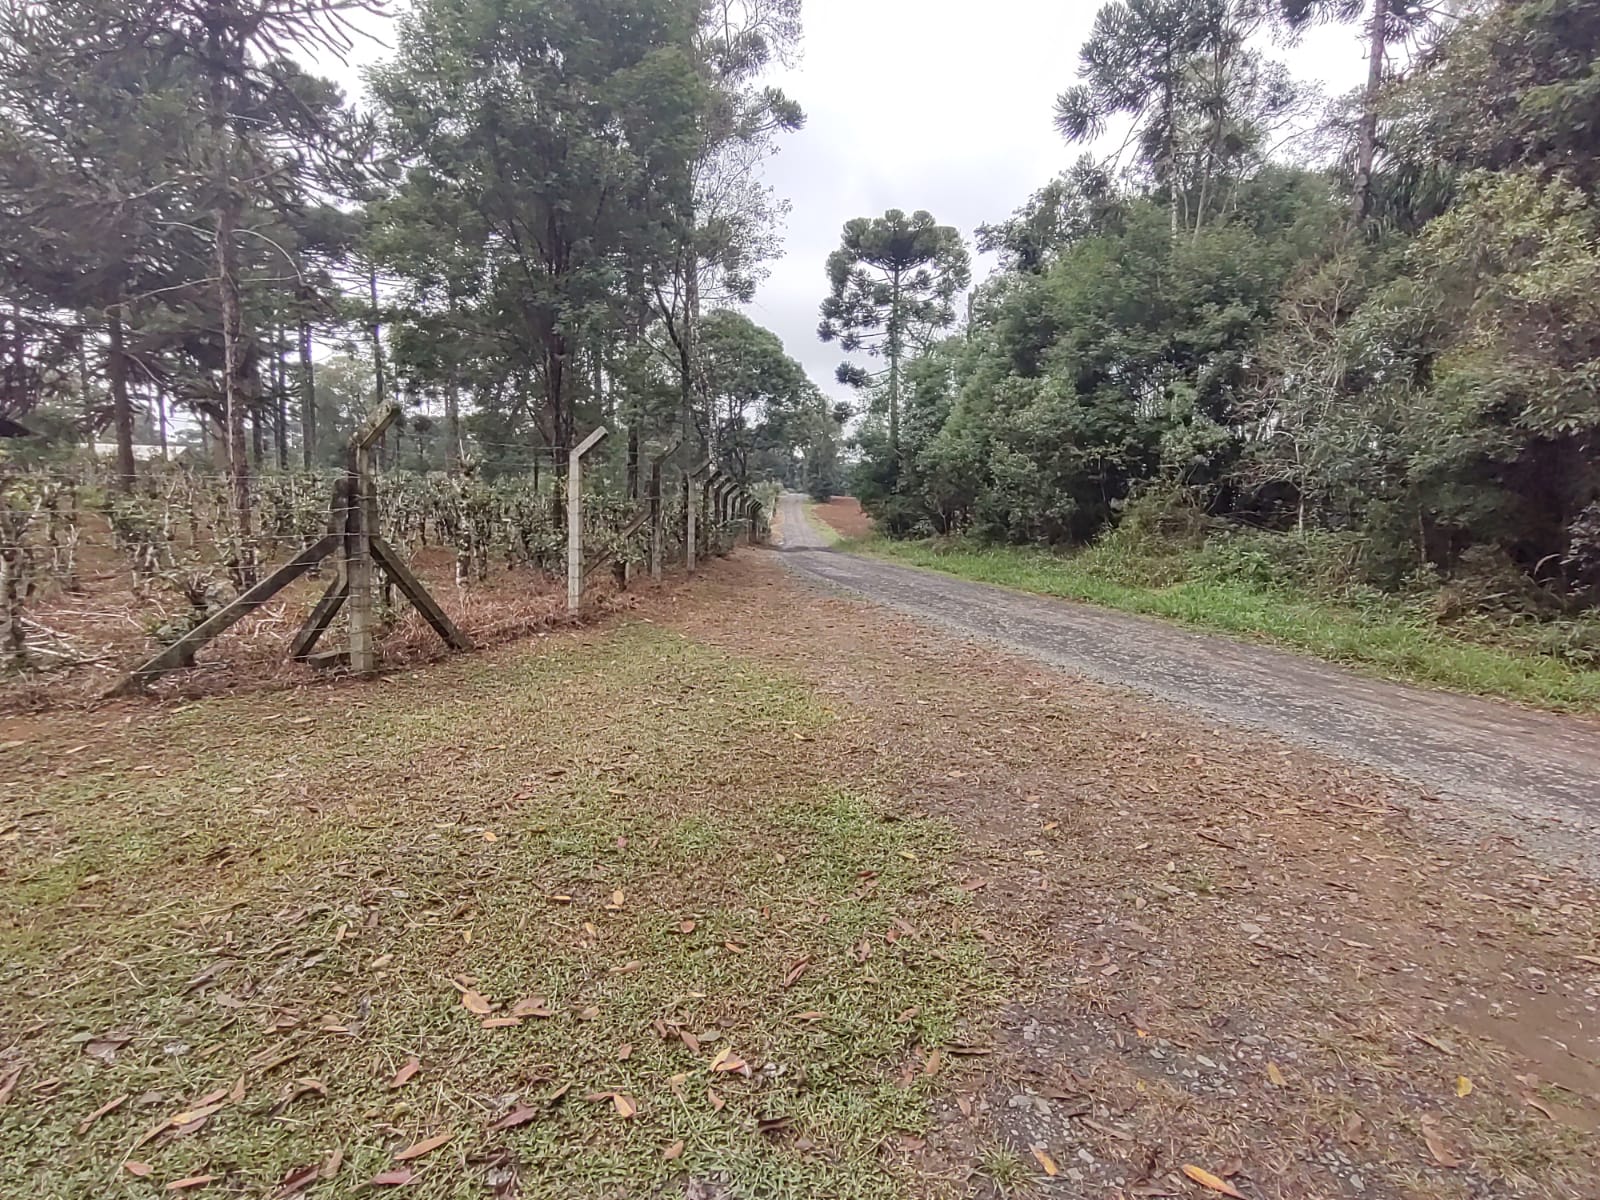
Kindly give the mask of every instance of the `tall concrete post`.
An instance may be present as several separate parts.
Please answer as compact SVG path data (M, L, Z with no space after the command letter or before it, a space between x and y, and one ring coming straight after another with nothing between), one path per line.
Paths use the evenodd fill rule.
M568 545L567 549L568 611L575 614L580 610L583 588L583 568L582 457L607 435L607 429L602 425L569 452L567 487L567 519Z

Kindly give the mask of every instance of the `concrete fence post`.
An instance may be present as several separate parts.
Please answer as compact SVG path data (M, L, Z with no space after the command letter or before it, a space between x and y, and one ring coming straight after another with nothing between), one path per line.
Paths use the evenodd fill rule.
M584 578L583 548L582 475L582 457L607 435L608 430L603 426L596 429L569 452L567 487L567 506L568 545L567 549L568 603L569 614L580 611Z

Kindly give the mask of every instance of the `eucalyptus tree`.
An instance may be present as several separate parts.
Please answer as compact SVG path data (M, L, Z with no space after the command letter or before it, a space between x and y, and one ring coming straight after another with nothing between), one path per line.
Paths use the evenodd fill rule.
M680 426L685 442L711 435L711 424L694 410L706 407L704 367L698 345L702 305L749 302L766 262L779 251L777 228L788 208L759 177L762 162L776 152L778 134L798 129L805 123L802 108L778 88L760 83L769 68L791 62L801 36L801 0L697 0L698 13L692 37L693 62L706 91L699 115L687 205L677 215L680 238L666 268L651 283L661 330L673 357L680 387Z
M971 282L970 256L957 229L939 225L926 210L909 215L892 208L879 218L857 218L845 223L840 247L828 257L826 268L831 290L822 303L819 336L825 343L837 340L848 355L860 352L886 360L886 390L890 448L898 456L900 445L901 369L907 354L925 346L936 332L950 326L956 320L955 299ZM873 374L846 362L838 371L839 381L863 388L875 380Z
M729 474L743 482L749 479L752 456L777 450L798 427L795 421L814 390L801 366L785 352L780 338L736 311L721 309L708 313L703 323L704 370L718 461Z
M480 337L498 339L505 379L523 376L537 380L542 399L536 418L540 434L560 463L572 443L578 405L587 391L580 360L637 309L646 272L679 240L674 222L686 211L705 91L690 54L695 11L678 0L423 0L401 19L397 56L372 75L388 141L405 172L388 242L450 229L480 246L484 264L471 285ZM433 264L392 260L411 285L438 276L451 251L441 246Z

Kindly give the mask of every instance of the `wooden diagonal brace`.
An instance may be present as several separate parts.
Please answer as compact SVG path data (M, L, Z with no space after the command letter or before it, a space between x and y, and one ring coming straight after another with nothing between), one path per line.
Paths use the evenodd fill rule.
M636 534L651 517L651 510L647 507L637 513L619 532L617 542L622 542ZM597 570L612 560L616 553L616 546L601 551L589 561L584 571L585 580Z
M473 649L470 639L460 631L434 600L394 548L381 537L374 535L370 539L373 556L381 568L385 571L451 649L466 651Z
M296 556L135 670L108 693L108 697L127 695L140 691L147 682L168 671L192 664L194 653L241 619L265 604L276 594L338 548L342 540L336 535L328 535L301 550Z
M310 656L315 646L349 596L349 581L341 570L319 600L291 643L289 655L292 661L305 662Z

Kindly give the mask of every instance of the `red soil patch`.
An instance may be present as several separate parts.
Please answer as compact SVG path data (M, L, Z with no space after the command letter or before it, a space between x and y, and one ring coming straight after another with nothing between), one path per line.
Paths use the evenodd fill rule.
M815 514L837 533L846 538L856 538L868 536L873 532L873 522L862 509L858 500L853 497L835 497L824 503L815 505Z

